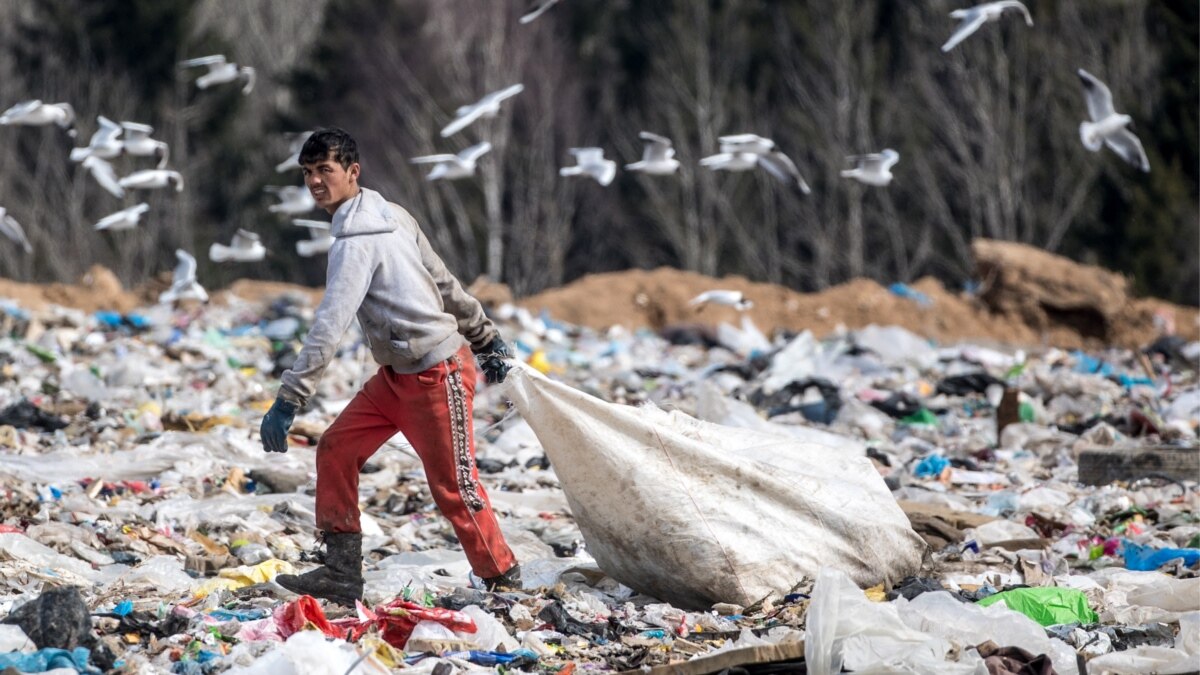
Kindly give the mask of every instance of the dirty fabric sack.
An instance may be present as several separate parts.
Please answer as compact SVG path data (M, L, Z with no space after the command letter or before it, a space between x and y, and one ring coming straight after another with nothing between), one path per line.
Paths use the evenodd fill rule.
M750 430L725 427L649 406L636 408L608 403L522 367L509 375L506 391L547 452L591 554L606 573L634 589L682 607L706 608L719 601L747 606L773 592L784 592L825 565L843 570L859 585L895 582L916 572L926 549L869 460L828 446Z

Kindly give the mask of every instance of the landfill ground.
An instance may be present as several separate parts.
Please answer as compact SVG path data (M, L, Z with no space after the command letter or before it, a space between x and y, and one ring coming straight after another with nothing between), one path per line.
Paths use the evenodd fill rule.
M1198 515L1200 385L1194 309L1157 313L1121 296L1112 312L1095 309L1068 340L1069 321L1051 310L1037 340L963 339L886 324L761 332L752 320L666 315L658 329L586 328L495 300L488 309L529 366L607 402L673 409L709 422L828 445L828 453L868 457L929 549L919 573L860 590L836 569L820 569L753 603L681 608L647 596L605 574L591 556L545 448L498 388L480 384L474 414L480 474L524 572L522 590L491 593L474 588L452 530L433 504L418 461L400 436L392 439L366 464L361 483L366 589L363 607L348 609L288 594L270 579L319 564L313 496L315 441L375 367L354 328L312 402L297 418L286 456L262 452L257 428L311 318L318 295L278 286L242 286L201 308L129 304L117 310L73 309L31 295L0 303L0 618L0 672L258 673L655 672L1183 673L1200 670L1200 525ZM891 311L936 326L939 299L890 290ZM1028 303L1010 311L1033 316L1013 331L1028 336L1039 307Z

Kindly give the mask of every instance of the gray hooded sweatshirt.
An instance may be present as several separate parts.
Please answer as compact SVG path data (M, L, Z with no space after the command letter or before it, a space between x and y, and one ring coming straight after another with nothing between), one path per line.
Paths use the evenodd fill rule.
M283 373L279 396L301 406L313 395L317 382L334 356L338 344L356 314L376 362L403 374L419 373L454 355L467 340L476 349L484 347L496 336L494 325L485 315L479 302L465 291L432 248L416 221L405 209L384 199L378 192L361 187L359 194L341 205L334 214L330 233L335 239L329 251L325 294L293 368Z

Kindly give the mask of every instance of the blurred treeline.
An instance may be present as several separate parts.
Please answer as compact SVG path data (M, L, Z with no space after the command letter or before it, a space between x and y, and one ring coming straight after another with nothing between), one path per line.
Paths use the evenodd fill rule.
M525 0L2 0L0 9L0 108L28 98L71 102L79 115L79 138L72 142L57 128L0 127L0 203L23 224L37 250L31 257L0 241L0 276L37 281L72 280L97 261L131 284L173 267L176 246L196 253L202 282L215 287L243 277L322 283L324 261L298 258L292 246L305 232L267 211L266 184L300 184L299 172L276 174L273 166L288 155L284 134L324 125L343 126L360 140L365 183L412 210L453 269L466 281L486 272L524 295L596 271L667 264L711 274L735 273L811 291L863 274L887 283L933 273L954 287L970 278L969 242L977 236L1019 240L1128 274L1136 290L1196 305L1200 291L1200 231L1198 131L1200 3L1159 0L1030 0L1032 29L1015 14L984 27L947 55L938 49L958 24L947 12L965 4L946 0L564 0L530 25L517 24ZM66 157L71 146L86 144L97 115L152 124L171 148L171 167L184 173L187 189L112 198ZM1104 79L1145 145L1153 171L1142 175L1109 151L1087 153L1078 137L1087 110L1075 70L1081 67ZM621 164L640 159L642 129L671 137L683 166L675 177L648 177L622 172L610 187L558 177L571 146L598 145ZM793 158L814 191L803 197L762 173L712 173L696 162L716 150L719 135L744 132L768 136ZM248 97L231 84L200 92L176 61L216 53L258 70L258 85ZM458 150L485 138L495 145L473 180L428 183L409 157ZM527 88L495 119L482 121L447 140L437 135L457 107L517 81ZM902 154L889 188L868 188L839 177L846 156L886 147ZM260 233L272 253L263 263L219 266L206 261L209 243L228 240L239 227ZM148 195L152 209L137 232L96 233L93 222ZM150 167L149 160L117 159L118 172Z

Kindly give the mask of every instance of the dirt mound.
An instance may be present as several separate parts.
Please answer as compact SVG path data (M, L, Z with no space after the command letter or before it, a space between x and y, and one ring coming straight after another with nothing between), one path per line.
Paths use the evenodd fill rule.
M254 304L266 304L281 296L288 295L296 295L306 298L310 305L315 308L320 302L323 296L323 289L282 282L242 279L236 281L230 286L212 294L212 301L221 304L228 304L232 295Z
M911 286L928 297L928 304L899 297L874 281L859 278L818 293L806 294L775 285L752 282L740 276L716 278L670 268L624 271L586 276L566 286L526 298L519 303L534 312L547 311L553 318L601 329L613 325L659 329L671 325L737 323L740 315L733 309L712 306L697 311L686 303L701 292L716 289L741 290L755 305L746 313L762 330L811 330L820 337L842 326L853 330L871 324L898 325L941 342L982 340L1014 345L1071 347L1143 346L1158 334L1154 322L1155 311L1172 313L1180 334L1191 340L1200 339L1200 312L1154 299L1139 300L1126 297L1124 278L1104 270L1081 265L1026 246L997 242L979 242L980 269L985 270L983 292L976 297L950 292L935 278L923 278Z
M136 293L126 291L114 273L101 265L94 265L74 284L53 283L49 284L32 284L0 279L0 297L15 299L21 306L33 309L40 309L51 304L74 308L87 312L106 310L129 312L142 304Z

